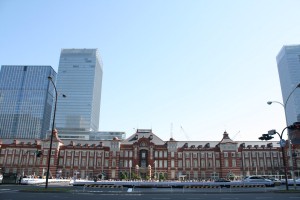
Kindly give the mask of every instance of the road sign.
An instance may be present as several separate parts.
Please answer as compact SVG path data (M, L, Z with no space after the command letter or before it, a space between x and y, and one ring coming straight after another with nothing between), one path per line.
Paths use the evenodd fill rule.
M287 142L283 139L281 139L279 143L280 145L280 147L285 147L286 143Z

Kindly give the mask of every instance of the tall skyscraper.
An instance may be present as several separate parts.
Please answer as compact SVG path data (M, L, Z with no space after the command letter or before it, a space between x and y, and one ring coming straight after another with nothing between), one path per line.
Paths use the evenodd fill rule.
M289 46L283 46L276 58L281 86L282 95L283 99L283 103L285 103L288 97L295 88L300 82L300 45L293 45ZM295 122L300 121L300 89L296 89L292 94L289 99L286 105L286 115L288 126Z
M66 98L59 98L57 104L56 123L56 127L58 130L59 137L67 138L62 135L74 134L81 134L86 135L91 132L95 132L99 130L100 107L101 97L102 77L103 71L102 66L102 62L97 49L62 49L59 64L57 82L57 91L66 95Z
M51 113L53 102L53 87L51 87L47 78L48 76L52 76L55 81L56 73L51 66L23 66L5 65L1 67L0 80L0 138L16 138L39 139L44 139L45 136L50 127Z

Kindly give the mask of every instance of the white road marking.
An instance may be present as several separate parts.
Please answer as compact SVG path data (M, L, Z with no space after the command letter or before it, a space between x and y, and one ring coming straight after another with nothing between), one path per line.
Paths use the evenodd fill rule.
M170 198L151 198L156 200L167 199L172 199Z

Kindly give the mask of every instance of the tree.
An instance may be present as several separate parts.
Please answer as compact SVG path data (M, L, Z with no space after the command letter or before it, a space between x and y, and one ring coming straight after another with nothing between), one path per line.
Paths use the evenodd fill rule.
M127 179L127 174L123 172L120 172L120 178L121 180L126 179Z
M165 180L165 176L163 174L159 174L159 181L161 181Z

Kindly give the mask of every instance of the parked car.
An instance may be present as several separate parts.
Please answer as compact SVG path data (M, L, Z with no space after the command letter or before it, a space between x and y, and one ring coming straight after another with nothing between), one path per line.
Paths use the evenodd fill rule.
M230 180L222 178L221 178L214 180L215 183L219 183L217 184L221 187L225 187L229 188L230 186L231 185L227 183L232 181L230 181Z
M275 186L280 186L282 183L282 181L278 179L274 178L267 178L272 181L273 181Z
M273 187L275 186L274 182L269 179L263 178L265 177L257 176L248 176L250 177L246 177L243 181L245 183L259 184L263 184L267 187Z
M288 180L288 185L291 186L295 185L294 184L294 180L292 179L288 179L287 182ZM300 179L296 179L295 182L297 186L300 186ZM282 184L286 185L285 184L285 181L283 178Z

